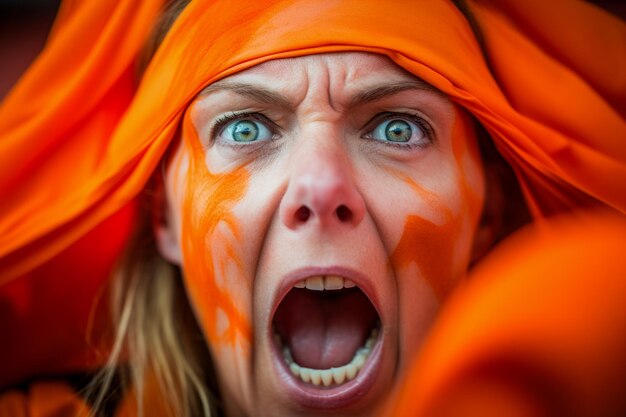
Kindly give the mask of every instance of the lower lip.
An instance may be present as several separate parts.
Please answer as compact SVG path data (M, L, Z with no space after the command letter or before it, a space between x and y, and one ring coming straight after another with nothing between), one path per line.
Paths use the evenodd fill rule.
M335 387L325 387L321 388L314 385L308 384L293 376L277 347L275 343L271 342L274 365L287 396L303 407L311 409L335 409L348 407L354 405L370 391L380 370L384 332L380 333L377 341L363 367L353 380Z

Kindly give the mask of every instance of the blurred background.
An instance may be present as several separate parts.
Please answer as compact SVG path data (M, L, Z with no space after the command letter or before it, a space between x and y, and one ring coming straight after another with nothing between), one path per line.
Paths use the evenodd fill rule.
M61 0L0 0L0 100L7 94L11 87L15 83L44 46L48 32L51 28L54 17L59 6ZM619 16L626 20L626 0L597 0L592 2ZM86 0L90 1L116 1L114 0Z
M0 0L0 99L2 99L43 47L48 33L52 25L53 20L61 0ZM90 0L94 2L103 0Z

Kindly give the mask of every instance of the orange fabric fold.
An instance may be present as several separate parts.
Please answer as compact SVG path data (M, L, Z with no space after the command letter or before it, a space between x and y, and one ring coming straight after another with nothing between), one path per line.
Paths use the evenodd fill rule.
M107 355L103 345L103 334L109 334L105 311L94 311L94 301L103 296L105 283L133 227L136 203L132 200L121 204L98 222L78 229L67 226L57 211L45 211L78 190L81 179L87 178L100 161L107 142L136 91L135 70L136 60L161 6L160 1L124 2L95 2L75 0L63 2L44 50L0 107L0 187L3 197L0 205L3 247L10 245L13 249L0 255L0 332L7 337L0 347L0 388L38 376L95 369ZM65 208L70 216L82 205L71 202ZM108 299L98 304L106 308ZM23 232L13 234L16 228Z
M82 183L97 171L112 134L130 102L136 89L135 70L137 55L145 42L162 3L153 0L138 2L71 2L62 7L52 35L43 52L0 107L0 192L4 196L1 207L0 282L29 271L66 248L100 222L125 206L131 199L115 204L96 222L67 225L71 218L80 218L86 203L93 204L85 195Z
M593 205L595 200L624 212L626 197L623 179L626 156L625 136L626 96L626 25L617 18L589 4L564 0L549 2L531 2L470 0L471 9L479 24L485 41L485 49L493 75L514 112L526 120L518 122L525 136L515 143L516 149L503 147L495 137L501 133L486 125L502 153L509 159L519 176L528 201L535 215L558 213L574 207ZM540 152L528 149L528 144L540 147Z

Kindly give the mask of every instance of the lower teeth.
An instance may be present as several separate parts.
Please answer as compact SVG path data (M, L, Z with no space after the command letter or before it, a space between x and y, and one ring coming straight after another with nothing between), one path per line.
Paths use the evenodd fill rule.
M358 373L363 367L370 354L378 336L378 328L373 328L363 347L358 348L352 360L348 364L338 367L332 367L328 369L314 369L301 366L294 361L288 347L284 346L282 350L284 359L293 375L299 378L304 382L318 386L322 385L326 387L333 385L340 385L354 379ZM280 347L282 344L278 335L275 336Z

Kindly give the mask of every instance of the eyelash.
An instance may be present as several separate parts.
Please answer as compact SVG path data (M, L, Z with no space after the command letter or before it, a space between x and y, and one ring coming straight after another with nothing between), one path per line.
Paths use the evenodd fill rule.
M276 135L276 124L264 115L262 113L254 112L232 112L230 113L219 116L215 121L211 129L210 134L211 142L214 142L222 133L228 124L234 121L248 119L254 120L263 123L273 135ZM250 147L251 144L247 143L239 143L231 141L225 141L229 146L237 148L240 147Z
M425 119L418 114L413 113L393 112L384 112L376 115L369 121L365 125L368 130L367 131L363 138L372 140L383 145L403 150L407 150L422 149L434 143L436 138L434 129L431 126ZM396 119L407 119L415 124L424 131L428 143L422 143L418 142L414 143L401 143L386 141L382 141L366 137L367 135L371 135L376 127L383 122Z
M426 120L417 114L397 112L384 112L376 115L364 125L368 130L366 134L362 136L365 139L369 139L385 146L403 150L412 150L420 148L424 148L435 142L435 134L434 130ZM365 137L373 132L377 125L385 121L395 119L407 119L414 123L423 130L427 139L427 143L398 143L387 141L382 141ZM267 117L261 113L255 112L233 112L219 116L214 123L210 133L211 142L215 141L223 131L228 124L236 120L251 119L265 124L272 134L276 136L276 124ZM231 141L225 141L230 147L239 148L252 146L248 143L239 143Z

